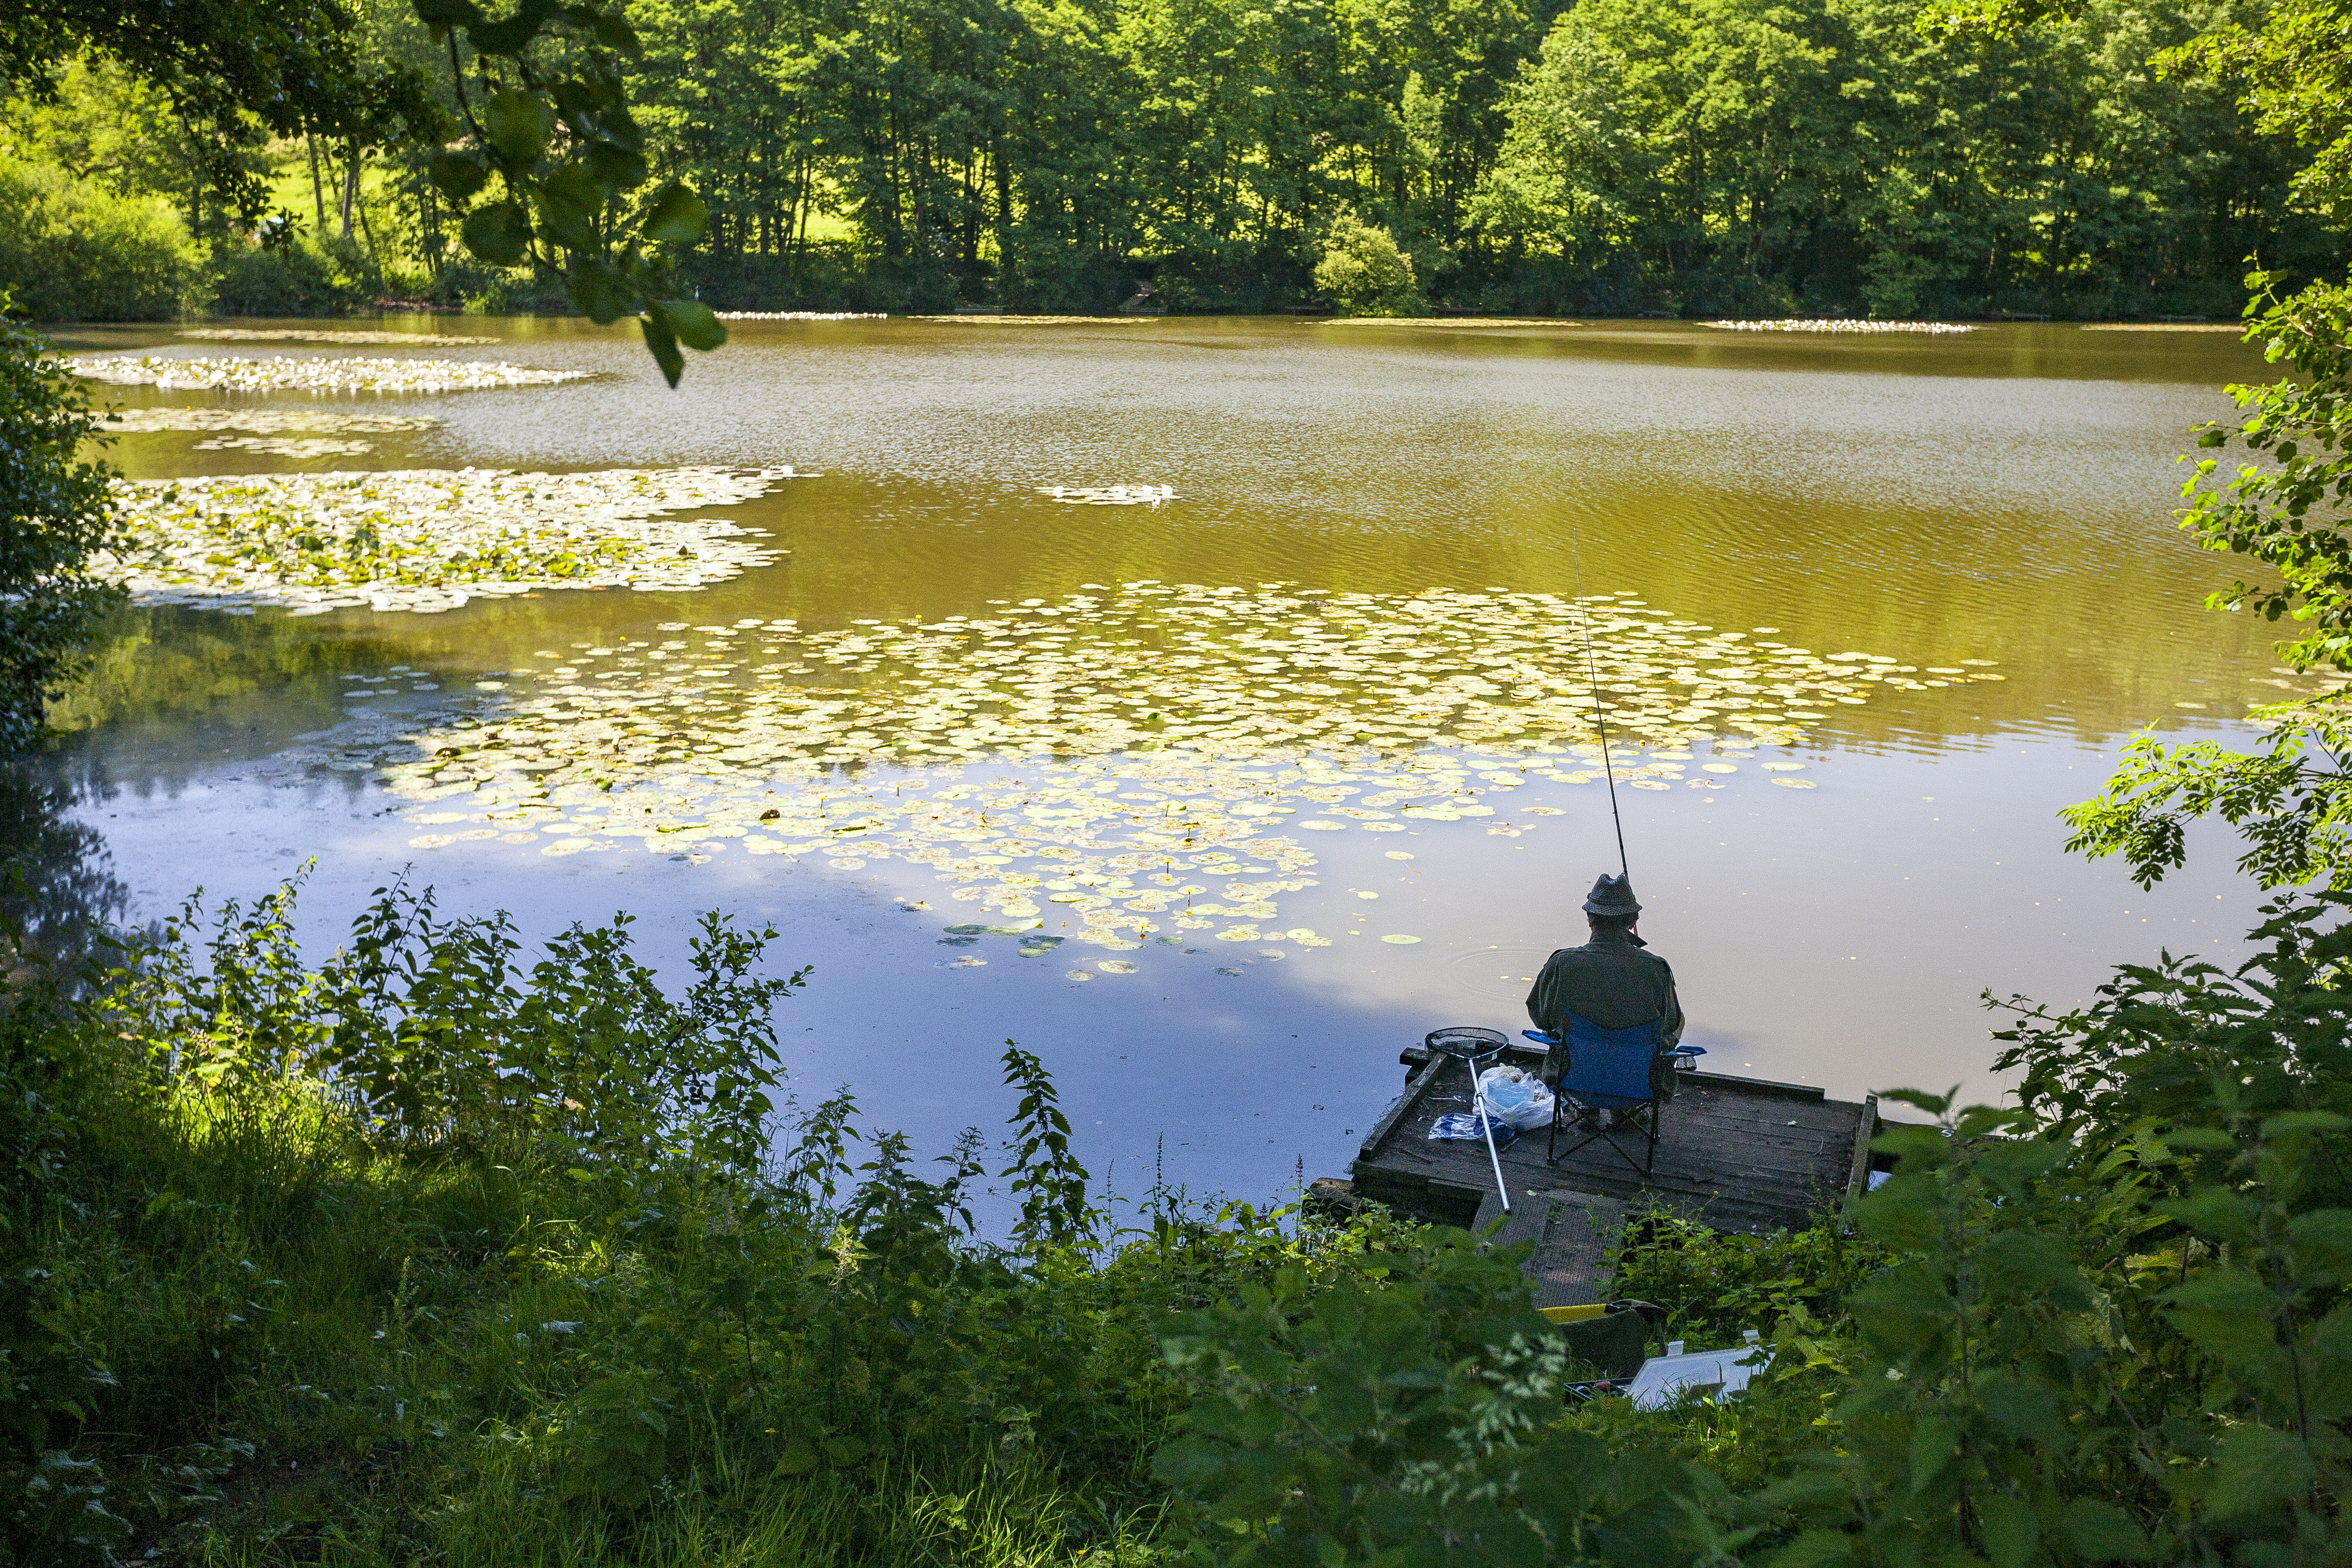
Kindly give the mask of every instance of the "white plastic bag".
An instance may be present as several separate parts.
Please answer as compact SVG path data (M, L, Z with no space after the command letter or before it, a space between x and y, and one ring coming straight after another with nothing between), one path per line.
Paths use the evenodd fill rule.
M1489 1119L1526 1132L1548 1127L1554 1111L1553 1095L1538 1078L1517 1068L1499 1066L1484 1071L1480 1079Z

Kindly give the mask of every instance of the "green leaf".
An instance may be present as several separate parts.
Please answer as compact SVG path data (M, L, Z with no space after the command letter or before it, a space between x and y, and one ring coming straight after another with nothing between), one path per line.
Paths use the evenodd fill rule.
M2062 1309L2076 1309L2088 1300L2086 1287L2056 1237L2045 1234L2011 1231L1994 1236L1983 1247L1979 1257L1988 1288L1995 1300L2042 1299Z
M2027 1502L2005 1494L1994 1493L1983 1498L1978 1508L1986 1554L1994 1568L2029 1568L2040 1542L2040 1526L2034 1509Z
M510 200L478 208L467 216L461 227L461 237L468 250L482 260L499 266L512 266L522 258L533 232L528 216L520 206Z
M1859 1561L1858 1550L1864 1546L1863 1539L1839 1531L1813 1528L1805 1531L1773 1555L1770 1561L1771 1568L1827 1568L1831 1564Z
M683 373L684 363L675 333L666 321L666 313L659 304L654 304L640 320L641 331L648 348L671 388L676 387Z
M2352 1279L2352 1210L2331 1208L2312 1211L2294 1217L2286 1229L2295 1247L2297 1281L2309 1286L2339 1285Z
M2299 1132L2335 1132L2352 1128L2352 1119L2336 1113L2315 1110L2296 1110L2278 1113L2266 1118L2261 1125L2262 1135L2266 1139Z
M490 172L478 159L464 153L445 150L434 153L429 162L430 176L435 186L454 203L463 204L478 192L490 177Z
M484 14L472 0L412 0L412 8L420 21L437 31L455 26L469 26L481 21Z
M600 13L588 30L591 37L599 44L634 60L642 58L643 45L637 35L619 12L615 10Z
M2152 1561L2156 1555L2144 1531L2122 1508L2095 1499L2077 1498L2066 1503L2058 1520L2057 1533L2079 1558L2090 1563Z
M538 36L544 24L544 18L526 9L504 20L471 24L466 28L467 40L478 53L489 56L516 57L525 51Z
M2200 1345L2235 1364L2267 1363L2283 1354L2277 1343L2273 1316L2276 1304L2271 1291L2250 1271L2237 1268L2220 1268L2196 1277L2166 1291L2161 1299L2172 1310L2177 1326Z
M2016 1439L2035 1443L2053 1451L2053 1457L2063 1456L2066 1441L2066 1426L2054 1394L2044 1384L2004 1373L1990 1373L1980 1379L1978 1385L1978 1397L1987 1415L2002 1432Z
M702 237L708 226L708 212L704 203L684 184L673 181L655 195L640 222L640 234L647 242L681 245L692 243Z
M586 165L601 186L612 193L626 192L641 184L650 176L650 163L641 153L600 140L590 146L585 156Z
M2150 1205L2152 1211L2176 1220L2210 1239L2239 1244L2251 1243L2256 1236L2255 1222L2260 1205L2256 1201L2223 1188L2210 1187L2199 1190L2185 1199L2162 1201Z
M698 300L665 300L665 307L677 337L688 347L705 353L717 348L727 341L727 328L708 306Z
M556 244L575 254L601 250L593 225L605 201L605 193L584 164L575 162L567 163L535 186L532 193L545 229Z
M591 255L575 255L568 277L569 293L581 311L598 325L608 325L631 310L635 296L618 272L601 258Z
M535 164L547 145L556 121L553 107L538 94L509 89L492 94L484 110L486 138L512 168L526 170Z
M1914 1496L1924 1494L1933 1489L1959 1453L1958 1434L1949 1419L1932 1415L1920 1420L1913 1430L1909 1451L1909 1488Z
M2306 1496L2314 1478L2314 1463L2305 1447L2288 1434L2264 1426L2242 1425L2230 1430L2221 1440L2215 1465L2215 1486L2208 1500L2209 1517L2219 1520L2273 1517L2287 1506Z

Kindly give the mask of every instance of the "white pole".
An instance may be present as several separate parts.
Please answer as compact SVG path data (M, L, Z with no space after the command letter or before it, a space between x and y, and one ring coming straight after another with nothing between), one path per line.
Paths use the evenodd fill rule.
M1473 1078L1474 1100L1477 1107L1482 1127L1497 1183L1497 1189L1503 1210L1507 1214L1512 1212L1506 1184L1485 1102L1483 1080L1475 1058L1471 1058L1469 1064Z

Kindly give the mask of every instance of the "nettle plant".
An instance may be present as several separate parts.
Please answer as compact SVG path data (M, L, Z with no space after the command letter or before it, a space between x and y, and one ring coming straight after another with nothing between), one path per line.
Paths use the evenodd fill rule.
M623 913L599 928L578 924L551 938L529 966L509 916L442 920L431 892L398 884L381 889L354 922L348 943L314 970L301 963L293 929L298 881L247 908L228 900L198 945L203 910L193 900L133 961L104 1002L124 1036L152 1042L159 1069L211 1081L307 1075L318 1078L365 1118L381 1141L402 1147L477 1149L523 1142L594 1169L641 1170L679 1161L750 1170L761 1163L782 1073L772 1009L805 981L806 969L778 978L754 973L774 931L741 930L719 914L705 914L690 944L693 982L675 999L631 950L632 918Z
M2344 962L2352 946L2340 897L2273 903L2258 936L2270 944L2235 974L2193 961L2121 968L2089 1007L2058 1015L2020 1003L1999 1068L2023 1073L2014 1106L1955 1110L1947 1096L1899 1096L1938 1120L1881 1139L1898 1157L1895 1177L1854 1211L1864 1234L1906 1258L1850 1294L1849 1389L1834 1412L1841 1437L1743 1505L1801 1530L1780 1562L1988 1561L1998 1568L2108 1562L2319 1563L2352 1551L2337 1504L2352 1479L2352 1078Z
M429 173L437 188L466 214L460 234L468 250L486 262L562 277L577 308L601 326L635 314L648 348L672 387L684 372L681 346L708 351L724 342L727 330L705 304L670 295L670 255L702 237L709 219L704 203L688 186L673 179L639 196L653 178L641 132L628 110L622 69L644 52L620 5L527 0L495 18L472 0L414 0L414 8L448 54L463 139L432 155Z

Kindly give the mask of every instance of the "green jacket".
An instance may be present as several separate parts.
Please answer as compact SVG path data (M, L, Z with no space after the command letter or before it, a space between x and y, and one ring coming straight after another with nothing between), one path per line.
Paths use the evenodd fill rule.
M1573 1012L1603 1029L1628 1028L1657 1017L1664 1020L1659 1046L1663 1052L1679 1042L1685 1023L1668 962L1616 931L1597 933L1584 945L1553 952L1528 996L1528 1013L1538 1029L1560 1033L1566 1016ZM1555 1086L1566 1066L1564 1052L1557 1046L1549 1052L1541 1077Z

